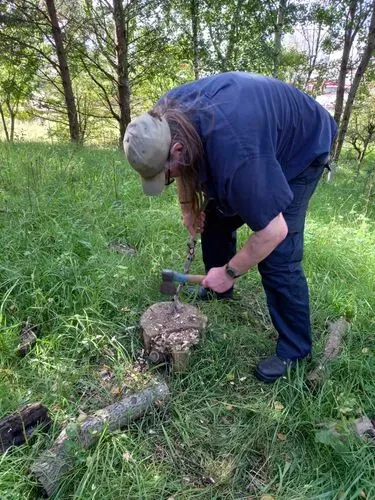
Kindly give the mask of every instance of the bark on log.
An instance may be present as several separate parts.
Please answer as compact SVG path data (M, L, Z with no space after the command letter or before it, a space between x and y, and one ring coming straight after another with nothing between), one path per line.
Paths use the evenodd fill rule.
M343 337L348 329L350 324L345 318L341 317L336 321L328 325L329 332L324 351L323 356L318 366L311 372L307 375L307 380L315 385L319 383L324 377L328 363L337 357L341 350Z
M93 445L100 438L101 432L105 429L112 431L120 429L141 416L154 404L165 400L169 395L169 389L165 382L158 382L133 395L126 396L116 403L102 409L89 416L82 422L68 425L60 434L51 448L42 453L36 460L32 466L31 471L45 491L48 496L52 495L58 487L62 476L74 466L74 457L72 453L72 443L80 447L86 449Z
M179 373L183 373L187 371L190 359L191 351L192 350L187 350L183 351L174 349L172 349L171 356L172 354L173 364L173 368L175 372Z
M47 408L39 403L32 403L19 408L12 414L0 419L0 452L4 452L13 445L19 445L25 443L31 436L38 426L48 426L50 422Z

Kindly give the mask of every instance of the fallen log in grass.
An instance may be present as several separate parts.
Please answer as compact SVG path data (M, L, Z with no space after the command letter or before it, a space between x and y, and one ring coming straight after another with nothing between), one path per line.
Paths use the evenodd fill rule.
M52 495L58 487L62 476L74 466L74 456L72 450L75 445L84 449L88 448L98 441L103 430L115 431L122 428L142 415L153 405L163 401L169 396L169 389L165 382L158 382L137 393L127 396L117 402L98 411L81 422L68 425L60 434L51 448L42 453L36 460L32 466L31 471L48 496Z
M45 428L49 425L50 421L47 408L39 403L31 403L18 408L16 411L0 420L0 452L4 452L12 446L15 446L23 444L28 441L28 440L38 428Z
M340 354L342 347L342 343L344 335L349 328L350 324L343 316L333 323L329 323L328 328L328 335L322 358L316 368L308 374L307 379L313 388L319 384L323 380L327 370L328 364Z

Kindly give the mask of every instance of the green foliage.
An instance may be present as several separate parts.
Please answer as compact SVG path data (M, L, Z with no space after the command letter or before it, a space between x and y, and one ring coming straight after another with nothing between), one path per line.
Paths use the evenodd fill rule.
M362 84L353 107L351 118L346 137L346 141L352 146L358 165L358 170L366 157L370 155L374 147L375 137L375 80L367 80Z
M231 304L219 302L200 306L209 319L208 333L194 353L189 374L168 376L172 397L167 404L117 434L103 433L98 444L86 452L72 445L75 468L65 478L56 498L234 498L259 498L266 494L278 499L325 498L357 498L362 489L370 499L375 496L373 473L375 461L372 447L350 438L341 449L340 441L325 434L325 423L335 421L341 430L360 414L375 415L373 370L375 365L374 315L375 303L374 279L375 211L362 192L362 175L354 183L350 169L340 169L334 185L322 183L312 201L306 227L305 269L310 287L315 361L321 356L326 338L325 322L351 311L351 331L345 338L343 353L332 365L329 379L312 394L305 382L307 366L300 366L297 373L269 387L254 380L252 372L261 355L273 353L275 335L269 320L260 280L255 270L237 284L240 301ZM183 266L187 236L182 227L173 186L155 200L142 195L139 180L117 151L79 148L64 145L18 144L11 147L3 143L0 147L0 226L2 245L2 259L0 269L0 410L3 417L21 404L38 400L48 406L54 424L48 434L39 433L29 444L13 449L1 457L0 478L0 497L13 500L37 497L34 483L27 473L34 458L51 444L63 426L77 417L111 401L111 395L100 384L99 372L104 363L118 376L128 373L142 346L138 327L140 316L149 305L163 299L158 292L160 268ZM21 324L28 316L41 325L41 335L34 349L22 360L15 355ZM138 250L134 257L111 252L107 247L110 241L126 242ZM193 268L198 273L204 268L198 255ZM244 228L239 233L240 245L246 240L248 233Z
M22 114L27 116L27 108L33 92L37 85L36 73L40 65L40 60L34 52L19 42L15 35L21 32L25 38L30 35L30 28L26 28L20 27L11 23L2 25L0 21L0 27L3 37L0 47L0 111L3 129L8 140L13 141L15 132L15 119Z

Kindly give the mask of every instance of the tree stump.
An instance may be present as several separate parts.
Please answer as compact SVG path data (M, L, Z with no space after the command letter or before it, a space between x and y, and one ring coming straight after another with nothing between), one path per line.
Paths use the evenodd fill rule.
M13 445L20 445L26 442L38 427L47 426L49 425L50 421L47 408L39 403L32 403L21 407L11 414L1 419L0 420L0 451L4 452Z
M72 449L74 445L86 449L98 441L104 428L112 431L120 429L143 414L154 404L159 404L169 396L169 389L164 381L153 384L139 392L122 398L117 402L102 409L87 417L81 422L68 425L60 434L51 448L42 453L35 461L31 468L31 471L48 496L52 495L58 487L62 476L74 466L74 453Z
M141 318L140 322L143 333L143 338L146 350L149 354L149 359L155 363L159 363L169 359L173 360L173 369L177 372L183 372L187 371L192 346L198 344L201 336L207 324L207 317L200 313L198 308L188 304L177 302L162 302L153 305L147 309Z

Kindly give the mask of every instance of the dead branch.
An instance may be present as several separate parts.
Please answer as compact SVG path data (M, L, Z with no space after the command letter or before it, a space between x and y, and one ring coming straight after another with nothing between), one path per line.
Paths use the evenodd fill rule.
M307 380L315 385L322 381L326 372L328 363L335 359L341 351L343 338L350 325L348 321L343 316L333 323L329 323L328 328L329 331L328 336L324 350L323 356L318 366L311 372L307 375Z

